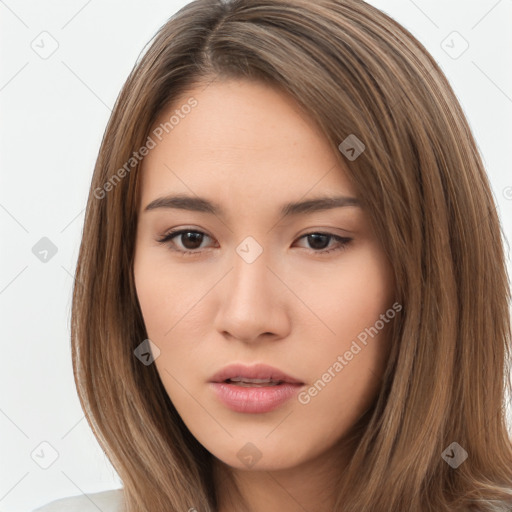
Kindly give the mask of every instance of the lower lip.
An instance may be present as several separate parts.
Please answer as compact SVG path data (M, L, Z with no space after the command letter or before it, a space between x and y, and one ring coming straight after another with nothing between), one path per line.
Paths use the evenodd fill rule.
M233 384L223 383L210 383L214 392L216 393L218 397L227 407L236 412L247 413L263 413L271 411L277 408L296 395L301 385L297 384L284 383L272 386L256 387L244 387Z

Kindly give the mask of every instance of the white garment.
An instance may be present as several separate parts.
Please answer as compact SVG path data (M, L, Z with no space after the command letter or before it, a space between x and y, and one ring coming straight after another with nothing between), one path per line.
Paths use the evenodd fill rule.
M122 512L123 494L122 489L105 491L99 493L85 494L64 498L51 502L34 510L33 512Z

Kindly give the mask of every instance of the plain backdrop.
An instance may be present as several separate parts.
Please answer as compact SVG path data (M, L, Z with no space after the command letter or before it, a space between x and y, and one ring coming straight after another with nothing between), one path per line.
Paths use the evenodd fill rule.
M0 359L0 512L24 512L61 497L120 487L121 482L98 445L84 418L73 383L70 349L69 325L72 285L89 185L100 142L115 99L141 51L167 19L188 2L164 0L135 1L107 0L0 0L1 67L0 71L1 145L0 227L1 233L0 297L2 355ZM512 230L512 182L509 153L512 136L512 69L510 65L512 0L373 0L369 2L383 10L411 31L428 49L447 75L467 116L487 169L508 241ZM47 261L41 261L40 248L47 250Z

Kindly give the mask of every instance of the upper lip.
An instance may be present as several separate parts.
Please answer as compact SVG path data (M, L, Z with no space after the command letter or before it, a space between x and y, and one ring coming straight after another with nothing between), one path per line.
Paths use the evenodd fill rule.
M250 366L242 364L231 364L218 371L210 380L210 382L220 383L232 378L243 377L250 379L271 379L274 381L281 381L293 384L304 384L303 382L290 376L278 369L268 365L262 364L257 364Z

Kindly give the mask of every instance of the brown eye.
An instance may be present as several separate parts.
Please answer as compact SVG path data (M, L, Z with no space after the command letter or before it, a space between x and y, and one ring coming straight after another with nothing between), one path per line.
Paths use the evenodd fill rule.
M319 250L323 250L329 245L330 239L333 238L329 235L318 233L314 233L307 235L308 241L312 249Z
M172 250L186 254L194 254L200 252L201 245L205 238L211 238L201 231L189 229L182 229L180 230L172 231L157 241L163 244L168 244Z
M344 249L352 240L352 238L343 237L329 233L313 232L302 236L300 239L307 239L309 246L314 253L325 254ZM337 243L334 248L326 249L328 247L331 240L335 240Z
M183 232L176 235L182 244L187 250L191 250L198 249L201 245L204 235L198 232L186 231L188 232Z

